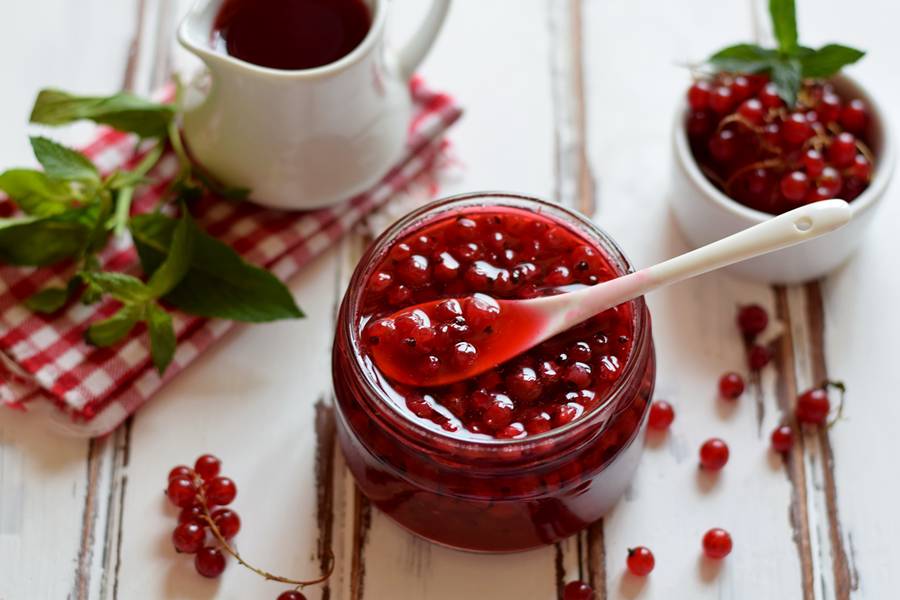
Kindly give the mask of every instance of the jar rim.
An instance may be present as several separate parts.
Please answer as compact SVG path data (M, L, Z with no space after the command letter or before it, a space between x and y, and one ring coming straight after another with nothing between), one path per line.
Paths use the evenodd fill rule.
M422 219L440 215L459 207L505 207L546 210L565 226L582 226L578 234L591 233L603 249L607 258L620 276L633 272L634 268L622 250L609 234L583 214L561 204L519 193L495 191L480 191L450 196L427 203L402 217L391 225L372 242L358 264L349 282L342 310L348 310L348 318L338 320L348 324L338 332L353 356L350 362L354 377L364 383L383 411L374 411L364 404L362 409L381 422L390 416L393 425L406 437L425 446L432 451L437 450L434 442L439 442L440 446L471 452L505 452L535 448L588 429L609 413L605 408L622 403L623 395L642 361L637 359L637 353L649 343L649 321L643 296L630 300L635 339L623 371L606 395L606 399L591 411L568 423L541 433L516 439L464 439L450 433L428 428L413 420L396 405L380 387L363 364L357 311L364 286L381 257L397 239L423 226Z

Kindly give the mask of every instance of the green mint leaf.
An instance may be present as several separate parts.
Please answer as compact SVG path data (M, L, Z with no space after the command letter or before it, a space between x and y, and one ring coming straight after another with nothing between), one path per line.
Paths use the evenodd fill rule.
M155 367L161 376L164 372L174 356L177 342L171 315L155 303L149 303L146 308L146 321L151 343L151 355Z
M303 313L296 304L289 290L269 272L245 262L233 249L197 229L191 267L184 279L165 297L167 301L190 314L211 318L220 318L249 322L265 322L282 319L303 317ZM176 221L160 214L146 214L131 218L130 227L145 273L153 273L163 261L170 245Z
M775 37L781 54L785 56L790 56L794 54L798 46L798 34L797 29L795 4L794 0L769 0L769 10L772 22Z
M718 71L749 73L754 73L770 69L773 59L778 55L775 51L752 44L738 44L723 49L712 55L707 62L714 66Z
M71 211L66 213L45 217L30 217L6 219L0 219L0 262L22 266L46 266L78 255L87 242L91 229L82 220L84 214L80 211Z
M153 298L149 288L140 279L123 273L98 271L82 271L79 275L86 284L102 291L125 303L136 304L144 304Z
M837 44L829 44L817 50L812 51L800 57L802 68L802 76L806 78L818 78L831 76L845 66L856 62L864 56L865 52L857 49Z
M89 344L100 347L109 347L124 339L133 328L140 321L144 308L140 305L126 304L113 316L105 320L93 323L85 333L85 339Z
M44 172L30 169L11 169L0 174L0 189L12 199L22 211L29 215L36 216L48 216L62 213L67 210L72 193L68 184L63 182L50 179Z
M73 180L94 183L99 183L100 179L97 169L86 156L47 138L34 136L30 138L32 147L36 158L42 165L48 177L60 180Z
M55 313L67 303L70 297L70 287L63 288L59 287L48 287L32 295L24 303L27 308L35 312L47 314Z
M789 58L772 63L772 80L777 90L780 97L785 101L788 106L795 106L798 92L800 88L802 80L802 68L799 60L794 58Z
M192 218L187 208L182 205L182 216L175 227L171 239L171 243L166 257L162 264L155 270L149 280L148 285L154 298L159 298L171 292L185 276L190 268L197 231Z
M36 100L31 116L31 122L49 125L63 125L79 120L88 120L111 126L117 130L134 133L141 137L161 137L166 135L169 123L174 119L175 111L173 106L156 103L128 93L120 93L107 97L96 97L76 96L59 90L47 89L40 92Z

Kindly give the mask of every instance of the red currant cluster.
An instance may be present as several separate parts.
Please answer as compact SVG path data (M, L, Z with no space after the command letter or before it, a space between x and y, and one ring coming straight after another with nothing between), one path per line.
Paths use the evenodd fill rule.
M330 576L330 572L318 579L309 581L299 581L277 576L252 566L241 557L229 542L240 531L241 523L239 515L227 506L236 498L237 488L232 479L220 475L221 461L213 455L205 454L196 460L193 468L183 465L176 466L169 472L166 495L172 504L181 509L178 518L178 524L171 535L176 552L196 555L194 561L197 572L204 577L216 578L224 572L226 565L225 554L229 554L242 565L269 580L292 584L298 587L322 582ZM306 600L305 596L294 588L280 594L277 600Z
M859 99L845 99L829 82L809 81L802 85L795 106L786 105L767 76L719 74L711 78L697 81L689 88L687 96L690 109L687 128L694 156L706 176L730 197L751 208L778 215L806 203L837 197L851 201L864 191L871 181L874 156L866 142L869 115L866 105Z

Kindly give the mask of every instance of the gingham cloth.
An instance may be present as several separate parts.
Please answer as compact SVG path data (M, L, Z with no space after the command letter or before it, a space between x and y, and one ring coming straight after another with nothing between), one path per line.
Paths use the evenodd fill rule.
M49 414L52 422L77 435L97 436L111 431L236 324L230 321L199 319L176 311L173 315L178 344L174 359L162 378L153 367L144 325L137 327L126 340L110 348L94 348L82 340L89 323L111 316L119 306L112 299L88 307L74 301L57 314L48 317L28 311L21 301L48 285L63 285L72 270L72 264L36 269L0 266L0 401L13 407ZM206 232L227 243L251 263L269 268L281 281L289 279L316 256L417 177L434 168L445 144L443 133L462 113L450 96L430 90L417 78L410 84L414 105L406 153L392 170L372 189L334 207L301 213L282 212L210 197L199 200L194 215ZM106 128L83 150L103 172L139 160L135 153L135 138ZM154 205L177 170L177 160L170 154L163 157L152 176L154 185L137 193L133 208L138 213ZM137 273L137 258L133 245L126 235L100 256L105 268ZM2 199L0 213L11 214L13 205Z

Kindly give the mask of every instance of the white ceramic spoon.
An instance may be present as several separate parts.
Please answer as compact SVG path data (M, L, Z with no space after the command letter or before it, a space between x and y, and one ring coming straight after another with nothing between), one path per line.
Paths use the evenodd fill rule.
M372 347L373 358L383 373L402 383L420 386L444 385L473 377L608 309L662 287L742 261L810 240L839 228L851 219L849 204L843 200L833 199L803 206L705 246L655 265L606 282L569 293L524 300L495 300L482 296L482 301L500 308L491 325L490 334L477 336L471 341L478 350L464 366L443 366L436 372L425 374L381 345ZM389 319L421 310L429 319L440 300L401 309Z

